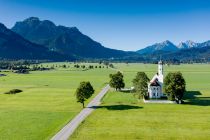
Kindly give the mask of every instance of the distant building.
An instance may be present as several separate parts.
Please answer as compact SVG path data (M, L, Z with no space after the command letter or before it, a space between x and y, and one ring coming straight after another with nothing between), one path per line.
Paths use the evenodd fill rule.
M163 63L164 62L160 61L158 63L158 73L155 75L154 76L150 82L148 84L148 94L149 98L153 98L156 99L160 98L164 96L163 93Z

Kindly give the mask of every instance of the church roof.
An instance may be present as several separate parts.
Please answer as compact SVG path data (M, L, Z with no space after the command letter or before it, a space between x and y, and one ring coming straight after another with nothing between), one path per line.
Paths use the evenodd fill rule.
M158 79L157 78L155 79L154 80L150 82L150 86L160 86L159 82L158 84Z

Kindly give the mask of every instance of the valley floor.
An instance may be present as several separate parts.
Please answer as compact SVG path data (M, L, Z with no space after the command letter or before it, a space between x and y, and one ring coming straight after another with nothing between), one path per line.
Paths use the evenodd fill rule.
M124 139L128 140L137 139L208 139L210 135L210 81L209 77L210 73L210 65L197 64L193 65L188 65L164 66L164 74L173 71L182 71L187 84L187 92L185 98L185 104L181 105L171 104L144 104L140 102L129 93L115 92L111 91L104 97L103 102L80 126L70 139L83 140L97 140ZM28 74L16 74L9 72L0 72L8 75L0 78L0 139L5 140L26 140L49 139L53 136L82 109L81 104L76 102L75 91L81 81L90 81L95 89L97 94L109 81L109 74L117 71L105 68L88 70L77 69L73 68L73 64L65 63L54 63L52 64L42 64L45 66L56 65L61 66L54 70L46 71L35 71ZM132 80L138 71L143 71L147 73L150 78L156 73L157 65L145 64L114 64L115 68L123 71L127 89L132 86ZM3 93L15 88L23 90L23 92L15 95L8 95ZM67 68L62 68L63 64L67 64ZM93 65L100 65L98 64L90 64ZM96 95L95 94L89 101Z

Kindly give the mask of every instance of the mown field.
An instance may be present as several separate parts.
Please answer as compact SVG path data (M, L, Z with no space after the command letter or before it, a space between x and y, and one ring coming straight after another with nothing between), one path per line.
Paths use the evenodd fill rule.
M5 140L36 140L49 139L57 132L79 112L82 108L81 104L77 103L75 96L75 91L81 81L90 81L95 89L95 95L105 86L109 79L109 74L114 72L113 70L105 68L84 71L81 69L77 69L72 66L75 64L63 63L51 63L47 64L42 64L44 67L53 65L57 65L56 70L44 71L34 71L29 74L15 74L11 72L0 72L8 75L0 78L0 139ZM15 95L8 95L3 93L12 89L20 89L24 91ZM68 67L65 69L59 66L65 65L64 64ZM100 65L98 64L90 64L93 65Z
M164 66L164 74L165 74L171 71L180 71L182 72L187 84L187 91L185 95L185 104L180 105L174 104L145 104L133 97L132 93L126 93L110 91L104 98L102 103L80 126L71 138L77 140L126 140L149 139L180 139L199 140L203 139L205 140L210 138L210 65L198 64L186 65ZM114 64L124 73L126 85L129 88L132 84L131 82L137 71L143 71L147 73L150 78L157 72L157 65L131 64Z

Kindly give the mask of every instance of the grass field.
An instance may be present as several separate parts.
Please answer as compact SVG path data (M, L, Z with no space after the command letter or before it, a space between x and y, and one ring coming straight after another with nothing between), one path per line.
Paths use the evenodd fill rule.
M81 104L77 103L74 94L77 87L81 81L90 81L97 93L104 87L109 78L108 75L114 71L110 69L96 69L92 70L82 71L82 69L77 69L73 68L73 64L65 63L50 63L48 64L43 64L43 66L58 65L57 70L45 71L35 71L28 74L16 74L9 72L2 72L8 75L4 77L0 77L0 139L5 140L34 140L49 139L57 132L68 122L82 109ZM16 88L23 90L23 92L15 95L8 95L3 93L10 90ZM71 68L63 69L58 66L64 64L65 64Z
M165 73L172 71L180 71L182 72L187 84L187 92L185 95L185 104L180 105L174 104L145 104L135 99L132 94L128 93L116 92L110 91L103 100L103 104L84 121L71 138L77 140L124 140L147 139L181 139L198 140L203 139L205 140L210 138L210 65L197 64L193 65L186 65L164 66ZM131 87L131 82L137 71L145 71L150 78L156 73L157 65L129 64L115 64L117 68L123 71L127 87Z

